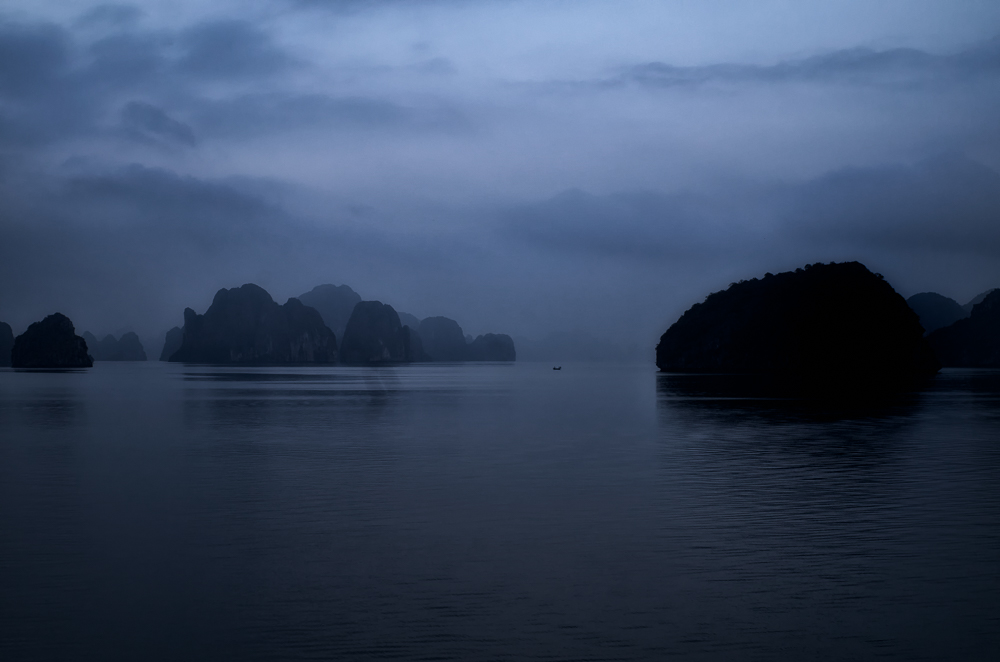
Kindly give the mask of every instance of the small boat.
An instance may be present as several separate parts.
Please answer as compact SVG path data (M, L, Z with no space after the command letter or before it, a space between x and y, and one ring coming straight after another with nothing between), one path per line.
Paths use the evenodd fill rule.
M553 367L553 370L561 370L562 368L562 366L556 366L558 367Z

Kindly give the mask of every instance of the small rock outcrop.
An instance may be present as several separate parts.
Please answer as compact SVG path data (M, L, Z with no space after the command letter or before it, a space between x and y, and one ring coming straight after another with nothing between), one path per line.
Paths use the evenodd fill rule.
M199 315L189 308L184 311L185 322L181 347L169 357L171 362L222 364L267 364L334 363L337 358L337 346L335 334L325 325L318 311L291 297L284 305L277 304L265 290L254 284L246 284L239 288L219 290L205 315Z
M14 341L12 329L7 323L0 322L0 367L11 366L11 352L13 347Z
M1000 289L992 291L979 303L973 307L971 315L947 327L936 330L926 338L943 367L1000 368Z
M304 304L317 310L328 328L332 330L337 338L343 340L346 327L354 308L363 299L353 289L346 285L322 284L297 298Z
M87 342L80 336L76 335L74 326L69 318L59 313L45 317L42 321L31 324L25 332L14 340L11 355L11 365L16 368L73 368L92 367L93 359L88 353Z
M464 361L470 358L468 345L461 327L456 321L445 317L437 316L423 319L420 323L419 332L425 351L433 361Z
M377 301L363 301L356 304L346 327L341 349L341 361L346 364L363 365L410 362L415 360L412 352L417 343L412 336L412 330L400 323L399 316L391 306Z
M968 317L969 313L957 301L933 292L915 294L906 300L911 309L918 314L919 320L925 331L925 335L940 328L946 327L961 319Z
M170 361L171 357L180 349L183 343L183 330L179 327L174 326L165 335L165 339L159 360L162 361Z
M478 361L516 361L516 356L515 346L512 338L505 334L490 334L479 335L469 346L468 352L469 360Z
M790 376L823 389L830 388L842 393L852 390L903 386L935 374L940 368L924 336L917 315L881 276L874 274L858 262L808 265L803 269L735 283L691 308L663 334L656 349L657 367L666 372L710 373L756 373Z
M109 334L99 341L92 333L84 332L83 337L87 343L90 353L94 361L146 361L147 359L144 349L137 335L132 332L125 333L120 339L115 339L114 335Z

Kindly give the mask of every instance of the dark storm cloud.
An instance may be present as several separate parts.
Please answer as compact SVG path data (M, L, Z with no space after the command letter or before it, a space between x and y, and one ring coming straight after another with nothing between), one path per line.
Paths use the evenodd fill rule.
M702 84L712 82L754 82L765 83L804 82L889 83L900 84L917 83L931 79L952 80L957 77L984 75L994 77L1000 74L1000 36L985 43L953 55L937 55L914 49L903 48L879 51L865 48L844 49L803 59L783 61L771 66L732 64L686 67L676 66L660 62L651 62L626 68L619 77L604 82L609 85L632 83L653 87L669 87Z
M277 46L267 34L246 20L204 21L176 31L131 29L129 20L87 44L57 24L0 23L0 144L25 148L81 136L118 135L113 126L118 122L127 136L152 144L198 145L199 139L258 137L271 133L321 128L359 130L455 131L469 127L469 119L448 103L428 103L416 107L373 95L304 93L284 88L275 77L307 65ZM251 92L204 96L201 87L222 81L249 83ZM103 7L92 20L130 17L124 7ZM421 69L440 74L449 65L445 59L433 60Z
M73 45L69 33L57 26L43 23L27 24L0 22L0 146L22 148L40 144L79 132L89 124L92 108L88 98L82 94L73 71Z

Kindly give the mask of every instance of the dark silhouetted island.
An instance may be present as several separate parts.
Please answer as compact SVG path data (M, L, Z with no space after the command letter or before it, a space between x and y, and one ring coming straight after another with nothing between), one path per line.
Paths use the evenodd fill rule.
M346 285L322 284L297 298L305 305L314 308L319 312L326 326L332 330L337 338L343 340L346 327L355 307L363 299L353 289Z
M907 303L918 315L920 322L924 329L925 335L940 328L948 326L961 319L968 317L969 312L954 300L934 292L927 292L914 295L907 299Z
M80 336L76 335L74 326L69 318L59 313L55 313L38 322L32 323L24 333L15 339L11 353L11 365L16 368L75 368L92 367L93 359L88 353L87 342Z
M12 328L6 323L0 322L0 367L11 366L11 353L14 342L14 338Z
M693 373L755 373L790 377L802 385L840 393L903 387L935 374L940 368L925 338L917 315L880 275L874 274L858 262L808 265L803 269L732 284L729 289L711 294L704 302L693 306L663 334L656 349L656 362L661 371Z
M457 321L444 317L439 316L426 318L420 322L420 336L424 344L424 348L431 360L451 362L466 361L516 361L516 355L513 338L504 334L489 334L481 335L474 339L465 334Z
M476 361L499 361L508 362L516 360L515 346L512 338L505 334L494 334L490 333L479 336L469 344L468 349L469 360Z
M442 316L435 316L420 320L419 332L425 351L432 360L448 362L457 361L464 361L470 358L466 339L461 327L456 321Z
M927 337L928 341L942 365L952 367L1000 368L1000 289L990 291L984 299L972 308L971 314L968 318L962 319L947 327L936 330Z
M283 305L278 305L264 289L254 284L246 284L238 288L219 290L205 315L199 315L189 308L185 309L182 346L169 357L171 362L221 364L271 364L334 363L337 359L337 344L335 335L323 322L319 312L302 304L298 299L291 298Z
M123 334L120 339L115 339L114 335L109 334L99 341L92 333L84 332L83 337L87 343L91 355L94 361L147 361L147 356L137 334L130 332Z
M398 314L390 305L375 301L363 301L356 304L346 327L341 347L341 361L346 364L355 365L372 365L392 363L403 363L422 360L422 356L414 355L414 350L419 351L421 338L414 338L417 332L401 324Z
M180 349L183 343L183 330L179 327L174 326L166 333L163 347L161 351L160 361L169 361L172 355Z

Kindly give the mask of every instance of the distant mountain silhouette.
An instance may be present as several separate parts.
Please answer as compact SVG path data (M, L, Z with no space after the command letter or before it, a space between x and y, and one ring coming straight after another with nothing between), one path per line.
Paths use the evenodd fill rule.
M405 312L397 311L401 324L416 330L419 330L420 323L420 319L413 315Z
M491 334L479 335L468 347L468 355L470 360L479 361L516 361L515 345L511 337L505 334Z
M991 290L973 309L970 316L944 328L939 329L930 334L927 339L941 364L948 367L1000 368L1000 289Z
M184 311L183 341L180 348L169 357L171 362L224 364L232 363L251 364L334 363L337 358L337 346L335 334L324 324L319 312L291 297L284 305L278 305L264 289L254 284L246 284L239 288L219 290L205 315L199 315L189 308Z
M960 319L966 318L970 314L959 304L954 300L939 294L931 292L926 292L913 295L907 300L907 304L917 313L926 334L940 328L948 326Z
M160 357L159 361L169 361L172 356L180 349L183 343L183 330L179 327L175 326L168 331L165 336L165 340Z
M461 361L468 360L470 356L469 349L463 332L457 321L441 316L435 316L420 320L419 333L423 343L424 351L435 361Z
M993 288L979 294L961 307L970 315L974 307L983 301L986 297L997 289L1000 289L1000 288Z
M134 332L127 332L120 337L118 341L118 354L110 360L128 361L147 361L147 356L139 338Z
M792 377L811 387L840 393L899 386L935 374L939 367L924 337L917 315L881 276L872 273L859 262L808 265L803 269L736 283L693 306L663 334L656 349L658 367L665 372L711 373L760 373Z
M84 332L83 337L87 343L91 355L94 361L146 361L147 359L144 349L137 335L132 332L124 334L121 338L116 340L113 335L109 334L99 341L92 333Z
M14 342L14 338L12 328L6 323L0 322L0 367L11 366L11 352Z
M74 326L70 319L58 312L46 317L42 321L31 324L26 331L15 339L11 353L11 365L16 368L69 368L92 367L93 359L88 353L87 342L81 337L76 335Z
M322 284L297 298L305 305L316 309L320 314L326 326L332 330L338 339L343 340L346 327L354 308L363 299L353 289L346 285Z
M409 362L423 358L413 356L413 351L419 346L419 342L412 337L416 332L400 323L399 316L391 306L377 301L363 301L356 304L347 325L341 348L341 361L346 364L362 365Z

